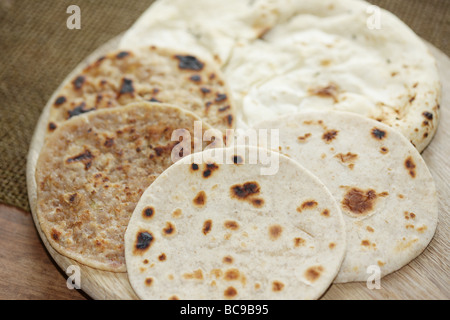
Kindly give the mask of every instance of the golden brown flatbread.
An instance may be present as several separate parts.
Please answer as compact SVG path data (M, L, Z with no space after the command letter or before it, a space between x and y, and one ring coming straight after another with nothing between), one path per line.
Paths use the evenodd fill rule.
M73 118L62 125L49 137L39 156L36 169L37 197L37 214L41 228L52 246L59 253L91 267L109 271L126 272L124 257L124 234L130 217L142 193L166 168L173 164L171 153L178 141L170 141L174 129L186 129L194 138L194 121L201 121L193 113L165 104L140 102L120 108L97 111ZM203 143L191 138L191 147L194 148L194 143ZM203 129L210 129L209 125L203 122ZM183 150L183 155L187 155L187 150Z
M235 118L234 109L227 86L219 70L213 62L208 62L183 52L149 46L135 50L126 50L112 52L101 57L86 67L63 87L56 95L50 110L47 131L48 135L64 122L78 115L100 109L110 108L127 105L132 102L145 101L166 103L173 104L193 112L217 129L223 130L234 127Z

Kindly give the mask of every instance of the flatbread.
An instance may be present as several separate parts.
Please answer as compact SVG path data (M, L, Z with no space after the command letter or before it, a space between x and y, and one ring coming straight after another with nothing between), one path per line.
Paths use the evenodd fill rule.
M150 46L134 50L125 50L108 53L86 67L72 79L56 94L50 110L47 134L51 134L61 123L77 115L99 109L123 106L131 102L144 101L160 102L173 104L193 112L216 128L223 130L235 127L235 114L229 91L220 71L214 62L199 59L186 52L177 51Z
M438 219L437 195L433 179L424 161L416 149L397 131L381 123L352 113L331 111L325 112L307 112L282 117L257 124L255 128L262 129L279 129L280 152L299 162L319 178L327 187L340 205L346 224L348 244L348 251L335 282L366 281L371 274L366 270L370 266L380 267L380 276L385 276L407 264L424 250L434 235ZM269 142L272 132L268 130Z
M320 297L334 279L345 253L345 228L341 213L332 196L320 181L297 163L277 153L251 147L242 147L237 150L230 148L203 151L198 161L198 154L187 157L170 167L145 191L134 212L127 229L125 239L125 252L129 281L140 299L314 299ZM279 169L274 175L261 175L261 169L270 165L248 161L258 152L263 154L279 164Z
M246 128L260 121L271 119L277 116L307 110L337 110L354 112L382 122L397 129L421 151L429 144L438 126L440 114L441 87L435 60L422 40L407 26L391 13L373 6L368 2L357 0L295 0L223 1L219 3L213 0L158 0L141 17L125 35L120 44L135 47L141 43L174 46L178 49L198 48L198 53L217 57L231 89L236 106L238 127ZM254 21L258 21L256 29L252 27Z
M192 113L166 104L139 102L120 108L100 110L81 115L65 122L48 139L41 152L36 166L37 206L36 212L40 226L52 247L61 254L88 266L106 271L125 272L124 247L124 234L129 219L142 193L161 173L173 163L171 153L178 141L170 141L174 129L186 129L194 138L194 122L201 120ZM197 146L202 147L202 142L191 138L191 147ZM209 125L202 123L203 130L210 129ZM185 149L183 155L189 152Z
M399 130L421 151L428 145L435 133L440 115L441 88L435 60L424 43L405 25L394 16L386 11L380 11L381 30L370 30L366 25L371 16L367 11L369 4L362 1L346 1L332 1L331 10L327 6L328 1L298 1L298 14L287 23L280 24L265 35L264 39L248 46L236 48L226 71L227 79L233 86L233 93L237 91L242 102L243 117L249 125L281 115L307 110L330 110L351 111L382 122ZM241 85L240 76L233 77L234 72L244 67L248 76L244 81L253 85ZM297 48L295 55L285 56ZM268 54L261 55L262 50Z
M270 0L253 0L249 1L235 0L222 1L198 0L193 1L177 0L159 0L152 4L123 36L119 46L123 48L131 48L146 45L156 45L162 47L184 50L188 49L198 55L213 59L221 65L226 63L236 43L246 43L260 37L276 23L278 14L276 8L276 1Z

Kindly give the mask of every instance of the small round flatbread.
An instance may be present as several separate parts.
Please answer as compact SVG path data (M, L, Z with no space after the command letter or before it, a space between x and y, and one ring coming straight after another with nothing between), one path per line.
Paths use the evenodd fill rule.
M123 106L133 102L144 101L168 103L176 105L194 113L217 129L223 130L234 127L234 109L227 86L219 70L214 63L196 57L185 52L177 51L150 46L134 50L125 50L108 53L86 67L82 71L67 82L55 96L49 114L47 134L51 133L63 122L78 115L99 109Z
M137 295L143 299L312 299L320 297L334 279L345 253L345 228L341 213L332 196L320 181L297 163L277 153L253 147L247 147L236 150L232 148L203 151L199 162L195 154L181 160L167 170L145 191L134 212L127 229L125 239L125 254L129 280ZM270 166L276 162L280 167L274 175L261 175L261 169L266 167L259 162L252 164L248 160L255 154L263 154L272 159ZM222 156L216 157L214 152L223 152Z
M433 179L423 159L413 145L397 131L381 123L352 113L329 111L327 112L305 112L259 123L254 128L261 129L279 129L279 139L280 147L275 148L303 165L318 177L329 189L339 204L344 216L348 237L348 251L335 282L367 281L369 274L366 268L373 266L380 268L381 277L401 268L421 253L432 239L438 220L437 196ZM269 131L269 140L273 131Z
M186 129L194 138L194 121L201 121L196 115L176 107L164 104L140 102L121 108L97 111L76 117L64 123L49 137L40 154L36 168L37 200L37 216L42 230L53 248L61 254L93 268L109 271L125 272L124 247L124 234L130 217L142 193L155 179L161 173L173 163L171 154L173 147L180 142L170 140L174 129ZM191 146L197 145L202 143L192 138ZM204 130L211 127L203 123Z

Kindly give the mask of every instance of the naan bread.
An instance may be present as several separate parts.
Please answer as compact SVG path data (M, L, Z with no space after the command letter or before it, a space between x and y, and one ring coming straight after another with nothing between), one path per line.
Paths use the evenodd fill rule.
M93 268L109 271L125 272L124 247L124 234L130 217L143 191L167 168L173 163L171 155L172 149L179 141L170 141L174 129L186 129L194 138L194 121L201 121L195 114L164 104L140 102L120 108L96 111L76 117L62 124L48 139L40 154L36 169L37 197L37 216L42 230L53 248L61 254ZM202 147L201 142L191 139L191 145L198 144ZM203 129L210 129L209 125L203 122Z
M405 25L394 16L386 11L380 11L381 30L371 30L366 26L371 14L366 12L369 4L362 1L323 1L298 1L296 9L297 15L286 23L278 25L265 35L263 40L236 49L225 71L228 80L232 85L233 94L241 102L244 122L250 125L282 115L300 111L329 110L351 111L379 121L399 130L421 151L428 145L435 133L439 122L441 89L435 60L424 43ZM245 65L246 78L241 77Z
M236 43L246 43L260 37L275 24L278 15L276 1L272 0L229 0L225 1L197 0L193 1L177 0L159 0L154 3L134 24L124 35L121 40L120 47L125 48L139 47L145 45L153 45L180 50L187 50L201 56L213 59L222 65L226 63Z
M347 254L335 282L366 281L368 277L367 268L372 265L379 267L383 276L399 269L416 257L424 250L434 235L438 219L437 195L433 179L424 161L416 149L397 131L381 123L352 113L329 111L325 112L307 112L286 116L257 124L255 129L279 129L280 152L299 162L319 178L327 187L340 205L346 224L348 245ZM273 133L269 130L269 139Z
M336 110L353 112L382 122L397 129L421 151L429 144L437 129L440 115L441 88L435 60L424 43L410 28L389 12L376 9L367 2L358 0L258 0L254 1L176 0L159 0L147 10L122 39L122 46L138 46L142 43L176 48L180 50L194 48L202 55L213 57L219 62L230 86L237 109L237 126L245 128L263 120L271 119L276 116L307 110Z
M204 151L200 156L201 163L197 161L199 154L184 158L169 168L145 191L134 212L125 234L125 254L129 280L138 296L143 299L312 299L319 298L332 282L341 264L345 251L346 236L342 215L334 199L321 182L297 163L279 154L251 147L237 149L218 149ZM259 153L268 157L279 164L279 170L273 175L261 175L261 169L267 167L259 163L249 165L250 154L254 155Z
M134 50L126 50L109 53L83 69L83 71L71 80L57 93L50 110L48 128L47 133L51 133L63 122L77 115L99 109L123 106L131 102L144 101L160 102L173 104L193 112L216 128L223 130L235 127L235 113L228 88L216 63L198 59L190 54L183 52L149 46Z

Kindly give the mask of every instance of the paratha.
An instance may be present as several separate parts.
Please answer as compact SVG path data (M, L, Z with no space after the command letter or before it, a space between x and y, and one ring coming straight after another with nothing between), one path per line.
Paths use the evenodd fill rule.
M61 123L75 116L95 110L123 106L129 103L142 101L159 102L173 104L193 112L216 128L223 130L234 127L235 119L234 107L226 84L216 63L198 59L189 53L167 49L158 48L154 46L149 46L134 50L121 50L108 53L86 67L72 79L66 83L60 91L56 94L50 110L47 133L51 134Z
M313 299L320 297L334 279L344 256L346 239L344 223L339 208L330 193L320 181L297 163L277 153L251 147L242 147L237 149L211 149L203 152L198 163L194 154L179 161L168 169L145 191L134 212L127 229L125 239L125 253L129 280L137 295L143 299ZM274 175L261 175L261 168L267 167L259 161L252 164L249 160L257 151L279 162L279 169Z
M195 114L167 104L139 102L120 108L99 110L75 117L63 123L48 139L41 152L36 166L37 204L36 212L40 226L52 247L61 254L88 266L107 271L125 272L124 247L124 234L130 217L142 193L155 179L161 173L173 163L171 154L173 147L180 142L171 140L173 129L186 129L194 138L194 121L201 121ZM202 149L202 142L192 138L190 147L198 146ZM210 129L209 125L202 123L203 130ZM182 155L189 154L187 148Z
M279 129L280 152L297 161L314 174L325 184L340 205L346 224L348 249L336 282L366 281L368 277L367 268L373 266L380 269L380 276L384 276L399 269L416 257L425 249L435 233L438 217L437 196L433 178L418 151L396 130L376 121L352 113L332 111L325 112L304 112L258 123L255 128L261 129ZM270 140L271 131L268 134Z
M382 122L397 129L421 151L429 144L438 126L440 114L441 87L435 60L422 40L407 26L391 13L360 0L277 0L236 1L193 0L188 2L181 0L158 0L143 14L122 39L121 46L137 46L141 43L174 46L178 49L196 48L201 55L216 57L230 86L237 110L238 127L246 128L260 121L270 119L276 116L306 110L337 110L354 112Z

